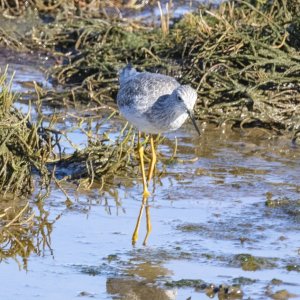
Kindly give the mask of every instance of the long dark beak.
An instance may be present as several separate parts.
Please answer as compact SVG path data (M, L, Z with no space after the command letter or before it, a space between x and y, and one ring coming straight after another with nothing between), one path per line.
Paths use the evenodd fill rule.
M194 117L193 112L187 109L187 112L196 130L199 135L200 137L201 135L200 131L197 125Z

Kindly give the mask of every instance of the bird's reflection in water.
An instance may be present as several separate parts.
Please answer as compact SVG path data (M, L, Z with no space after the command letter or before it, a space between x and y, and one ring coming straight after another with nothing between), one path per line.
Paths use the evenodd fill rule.
M145 210L146 214L146 235L143 242L143 245L146 245L148 238L152 230L152 227L150 215L150 208L148 198L149 197L143 196L142 202L136 224L134 232L132 239L132 244L135 245L138 238L138 234L141 220L144 210Z
M151 300L155 299L158 300L167 300L176 299L176 289L165 289L157 285L156 282L159 281L159 278L170 275L172 273L167 269L158 264L154 264L149 262L142 262L132 269L130 269L125 272L128 276L121 278L108 278L106 285L107 293L112 295L116 295L116 299L120 299Z

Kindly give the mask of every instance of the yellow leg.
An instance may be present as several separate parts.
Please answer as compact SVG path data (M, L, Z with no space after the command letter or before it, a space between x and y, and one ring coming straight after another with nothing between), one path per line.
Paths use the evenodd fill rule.
M154 171L157 158L155 150L154 140L152 134L150 137L151 150L152 154L147 180L148 186L153 176ZM143 245L146 245L148 238L152 230L152 227L150 215L150 207L148 203L148 199L145 199L146 201L147 202L142 205L146 205L146 228L147 230L146 235L144 240Z
M132 243L134 246L138 239L138 234L141 220L145 205L147 201L147 199L150 195L150 193L148 190L148 188L146 178L144 164L144 148L140 141L141 137L141 133L139 131L138 136L138 149L140 160L142 174L143 184L143 198L142 203L138 217L135 228L132 238Z
M141 133L139 131L138 142L138 148L140 160L142 174L143 186L143 198L146 197L146 198L150 196L150 191L149 193L148 189L145 172L144 159L144 147L140 142Z
M148 179L147 177L148 184L149 184L153 176L155 166L157 159L155 148L153 136L151 135L150 139L151 149L152 154L150 166L148 174Z
M139 132L138 139L138 148L140 159L141 167L143 182L143 198L142 203L138 217L134 232L132 238L132 243L134 246L138 239L138 235L141 219L146 205L146 220L147 230L143 245L146 245L149 236L152 230L152 227L150 215L150 207L148 203L148 198L150 194L148 190L148 186L153 176L154 171L157 158L155 150L154 140L152 134L150 138L151 150L152 154L148 175L147 180L146 180L144 164L144 148L141 144L140 141L141 135Z
M147 199L145 198L143 198L143 202L142 203L138 217L134 231L132 238L132 245L135 245L138 239L138 234L141 220L143 212L145 205L146 200L144 202L144 199Z
M146 235L144 240L143 245L146 245L147 243L148 238L150 234L152 231L152 226L150 216L150 207L148 203L148 199L147 198L146 205L146 216L147 230Z

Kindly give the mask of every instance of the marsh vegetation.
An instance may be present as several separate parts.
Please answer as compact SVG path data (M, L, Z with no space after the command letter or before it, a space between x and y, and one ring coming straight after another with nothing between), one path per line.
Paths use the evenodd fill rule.
M21 268L27 269L31 256L53 257L52 237L55 226L63 235L64 218L69 219L91 214L91 220L109 232L101 238L109 244L109 237L116 234L125 250L120 255L116 241L102 253L103 263L88 260L91 265L72 262L70 268L83 276L87 274L107 279L106 294L137 295L144 297L153 293L167 300L172 297L165 291L178 289L180 298L205 292L210 297L217 295L221 299L233 299L261 295L272 298L291 297L300 290L294 276L299 272L299 240L296 236L299 223L299 185L297 181L299 170L300 106L300 4L298 0L248 1L228 1L218 5L195 3L189 13L175 14L177 7L189 7L187 3L147 1L90 1L0 0L0 54L12 65L0 64L0 262L9 262L13 257ZM174 134L158 139L159 161L154 188L156 195L150 205L155 211L154 224L172 236L166 237L160 230L151 250L142 248L128 250L123 235L130 241L116 219L116 224L105 222L105 214L114 215L133 217L138 205L127 204L140 193L138 156L135 150L136 131L120 117L115 102L118 85L118 72L128 61L140 70L163 73L174 76L182 83L190 83L199 95L195 111L203 136L197 140L188 126L178 132L178 142L174 142ZM20 90L15 91L14 62L18 73L28 65L41 66L49 85L25 77ZM100 247L99 236L92 224L87 221L91 232L84 231L87 241ZM224 276L228 268L235 274L220 287L217 274ZM257 275L246 277L249 272L269 274L276 271L282 281ZM179 277L172 277L167 266L176 274L177 264L191 269L190 275L180 270ZM197 276L193 264L210 270L207 278ZM197 209L187 217L178 212ZM216 248L231 244L228 252ZM84 230L78 225L74 224L74 230ZM274 243L278 249L268 252ZM77 238L68 230L69 237ZM146 156L150 146L146 144ZM205 208L206 214L197 208Z

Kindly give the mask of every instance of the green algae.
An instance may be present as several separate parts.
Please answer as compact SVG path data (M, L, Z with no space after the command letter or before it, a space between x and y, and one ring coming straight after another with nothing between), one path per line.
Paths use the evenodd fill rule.
M239 264L240 267L245 271L255 271L260 270L266 268L274 268L276 265L274 259L264 258L260 257L256 257L252 255L248 254L239 254L234 257L233 261Z
M300 265L294 264L292 265L287 265L286 268L287 271L291 271L300 272Z
M199 279L200 280L194 279L181 279L181 280L169 282L168 282L164 284L168 287L176 287L181 288L186 287L190 287L198 289L203 289L207 286L204 281Z

